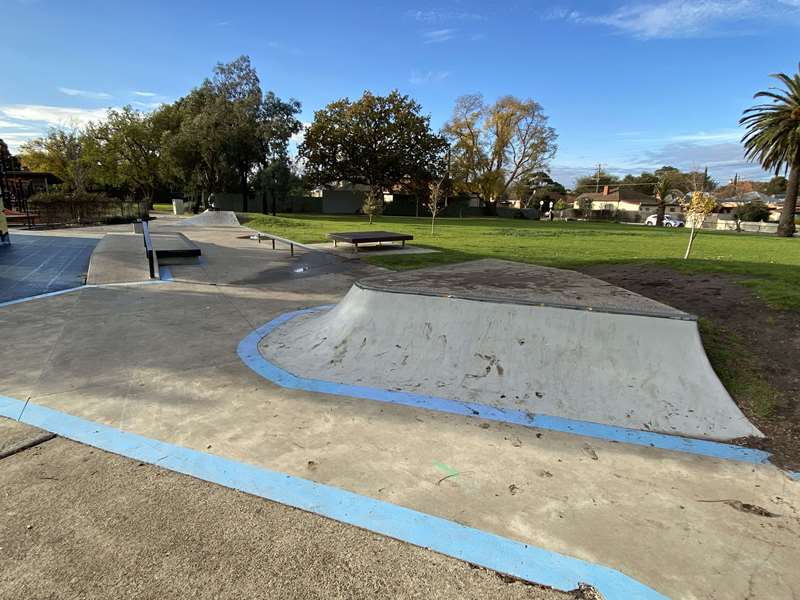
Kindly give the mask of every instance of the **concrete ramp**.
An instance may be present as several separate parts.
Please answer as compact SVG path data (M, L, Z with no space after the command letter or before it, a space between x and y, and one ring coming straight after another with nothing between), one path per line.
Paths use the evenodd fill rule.
M761 434L740 411L714 373L705 354L694 317L624 289L575 272L494 260L483 260L465 264L382 275L358 281L343 300L331 310L299 316L276 328L261 340L260 351L266 359L298 377L377 388L636 429L722 440Z
M181 220L177 225L184 226L240 226L238 219L233 211L211 211L207 210L191 218Z

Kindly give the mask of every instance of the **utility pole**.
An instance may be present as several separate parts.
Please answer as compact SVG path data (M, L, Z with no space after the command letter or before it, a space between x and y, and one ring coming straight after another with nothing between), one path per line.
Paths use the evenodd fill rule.
M602 164L598 163L597 167L596 182L596 189L595 193L599 193L599 185L601 172Z

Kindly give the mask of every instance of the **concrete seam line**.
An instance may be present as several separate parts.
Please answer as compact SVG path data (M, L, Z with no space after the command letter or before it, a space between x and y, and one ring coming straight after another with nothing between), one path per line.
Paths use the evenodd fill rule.
M38 436L29 441L14 446L7 450L0 452L0 460L1 460L50 440L56 437L56 435L52 433L46 433Z
M146 285L164 283L168 283L174 281L171 272L168 268L164 267L166 276L158 280L150 280L127 282L123 282L100 284L86 284L81 286L30 296L20 298L0 303L0 308L36 300L62 295L79 291L86 289L91 289L121 287L127 287L139 285Z
M29 402L22 415L20 421L84 444L257 496L377 533L521 579L567 591L577 588L580 583L591 584L609 600L637 598L662 600L665 596L616 570L526 544L430 515L334 487L203 452L163 442L93 422ZM22 401L0 395L0 416L8 416L19 410Z
M334 305L323 305L282 314L253 331L240 342L236 351L243 362L259 375L282 387L320 393L366 399L402 405L550 430L623 443L756 464L769 463L770 452L719 442L658 433L560 417L529 413L524 411L405 392L305 378L292 374L266 359L258 349L259 342L274 329L298 316L330 309Z

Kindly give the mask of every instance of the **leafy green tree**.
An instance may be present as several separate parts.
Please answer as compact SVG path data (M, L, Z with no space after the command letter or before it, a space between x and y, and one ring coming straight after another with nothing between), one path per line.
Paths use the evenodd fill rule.
M0 172L11 171L16 171L21 169L21 166L19 158L11 154L8 146L4 140L0 139Z
M295 100L283 101L271 92L263 93L259 79L247 56L242 56L231 62L217 64L211 77L171 106L165 107L160 111L162 119L171 123L162 136L162 145L165 167L175 181L185 187L208 191L238 191L242 194L244 211L248 209L251 179L258 168L265 169L277 161L286 160L290 137L301 130L302 125L296 117L300 110L300 103Z
M734 209L733 214L738 221L757 222L765 222L769 220L770 211L765 203L758 201L739 205Z
M550 126L541 106L532 99L521 100L512 96L501 97L493 104L486 104L481 94L458 97L451 119L444 125L444 132L452 148L452 177L459 191L475 194L488 205L494 206L499 198L505 197L512 186L546 167L547 162L555 156L557 134Z
M778 195L783 194L786 192L788 180L783 176L777 175L771 179L767 185L765 193L769 195Z
M577 180L574 190L574 194L592 193L603 190L604 186L612 186L620 183L619 177L601 170L599 172L589 176L582 177Z
M85 139L77 129L52 128L46 136L28 141L21 146L19 158L23 167L32 171L42 171L51 172L63 180L65 190L82 192L87 190L91 184L92 172L95 166L87 158L84 152L84 145Z
M369 186L370 191L365 202L364 212L371 217L379 212L375 207L382 204L384 191L428 169L443 152L446 144L442 138L431 131L429 117L421 115L421 107L417 102L395 90L387 96L377 96L367 91L356 102L345 98L335 101L315 113L313 122L306 130L304 140L299 149L299 154L305 161L305 176L313 184L330 184L336 182L347 182Z
M96 124L92 123L86 129L83 135L83 149L87 160L96 166L94 170L95 183L108 189L124 190L137 198L152 204L156 191L161 183L160 172L160 138L162 131L157 127L158 119L127 106L119 110L110 110L105 120Z
M754 98L768 98L771 102L757 105L745 110L739 123L748 129L742 140L747 158L757 160L765 170L774 171L777 176L782 169L789 172L786 189L786 194L777 232L778 236L791 237L795 231L795 215L800 177L800 65L797 73L793 77L783 73L771 75L782 83L785 89L778 88L773 91L761 91L755 94Z
M630 189L646 195L653 195L656 184L659 182L660 176L652 173L644 172L636 176L630 174L626 175L621 182L627 189Z
M654 187L653 192L657 199L656 226L660 228L663 224L666 208L667 199L671 197L677 199L683 196L682 190L674 188L672 178L670 173L663 173L658 179Z

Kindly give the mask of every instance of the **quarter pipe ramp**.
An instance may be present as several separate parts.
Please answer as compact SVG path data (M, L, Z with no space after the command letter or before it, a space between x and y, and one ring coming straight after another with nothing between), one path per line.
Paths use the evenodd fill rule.
M696 321L691 315L580 273L496 260L483 261L369 277L356 283L338 305L327 311L301 315L272 330L258 345L264 358L299 377L391 390L629 428L721 440L761 434L740 411L714 373L702 347Z

